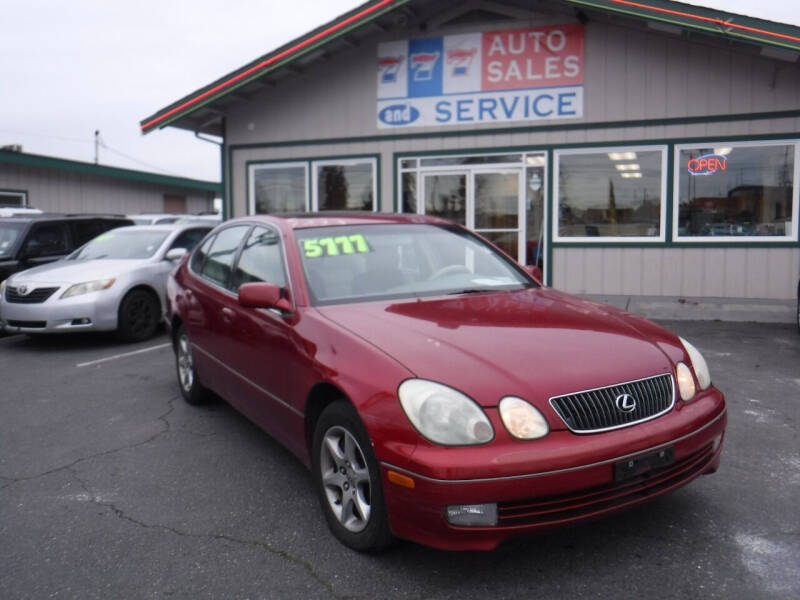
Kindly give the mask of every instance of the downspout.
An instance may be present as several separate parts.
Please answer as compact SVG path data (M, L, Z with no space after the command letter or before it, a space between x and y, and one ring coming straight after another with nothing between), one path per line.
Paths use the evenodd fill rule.
M225 134L226 122L224 117L221 118L222 138L222 142L218 141L209 137L205 137L200 131L195 131L194 134L197 139L219 146L220 150L221 172L221 179L222 189L221 193L222 207L221 215L223 222L229 218L227 202L227 192L226 161L225 150L226 146L225 141Z

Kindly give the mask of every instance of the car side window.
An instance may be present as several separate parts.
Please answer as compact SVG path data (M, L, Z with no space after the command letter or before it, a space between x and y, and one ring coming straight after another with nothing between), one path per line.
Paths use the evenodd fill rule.
M207 257L200 273L205 278L221 286L226 287L228 283L232 267L238 248L251 225L229 227L219 231L209 248Z
M24 255L30 258L62 255L69 252L69 248L66 233L66 229L62 223L49 223L36 226L25 241Z
M209 249L211 245L216 238L216 236L212 235L195 251L191 259L190 266L191 270L198 274L200 273L203 265L208 254Z
M190 229L183 232L176 237L169 249L180 248L185 248L187 252L192 250L201 239L207 234L210 229L206 228L198 228L196 229Z
M246 283L257 282L267 282L282 287L286 286L286 278L279 234L273 230L261 227L255 227L245 243L233 275L232 290L237 291L240 286Z

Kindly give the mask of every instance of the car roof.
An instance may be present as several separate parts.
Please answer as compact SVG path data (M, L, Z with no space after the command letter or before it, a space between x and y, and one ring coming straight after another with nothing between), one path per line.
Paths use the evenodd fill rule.
M181 224L173 223L167 224L130 225L119 228L121 230L125 230L166 232L179 231L190 229L204 228L210 230L213 228L213 224L199 223L185 223Z
M71 214L49 213L43 213L39 214L18 214L6 217L0 217L4 223L14 221L18 222L51 221L66 221L90 219L111 220L130 221L129 218L123 215L109 214Z
M281 213L265 215L254 215L232 220L236 221L262 221L275 224L280 224L290 229L297 229L346 225L385 224L452 224L452 222L441 218L414 214L405 214L370 212L327 211L323 213Z

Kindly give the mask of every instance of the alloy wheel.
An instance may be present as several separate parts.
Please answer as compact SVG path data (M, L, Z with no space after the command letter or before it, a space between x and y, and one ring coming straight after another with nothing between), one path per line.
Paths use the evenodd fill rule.
M371 483L368 466L361 448L354 436L346 429L340 426L333 426L325 433L320 450L320 463L323 489L330 509L342 526L351 532L356 533L363 531L369 523L371 511Z

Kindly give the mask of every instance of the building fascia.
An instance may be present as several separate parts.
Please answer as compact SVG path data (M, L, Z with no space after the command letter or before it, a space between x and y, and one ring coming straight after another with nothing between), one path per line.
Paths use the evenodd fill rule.
M212 192L219 194L222 190L221 183L158 174L154 173L69 160L34 154L4 151L0 151L0 165L7 164L38 168L47 168L96 176L153 184Z

